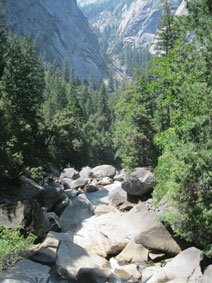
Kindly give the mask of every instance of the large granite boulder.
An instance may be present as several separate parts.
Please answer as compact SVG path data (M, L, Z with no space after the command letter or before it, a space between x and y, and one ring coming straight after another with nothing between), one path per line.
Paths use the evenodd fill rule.
M75 180L73 180L70 184L70 189L74 190L75 189L79 189L77 188L83 187L88 183L88 179L79 178Z
M119 264L127 263L131 263L144 262L148 261L148 255L149 251L143 246L139 244L136 244L133 240L129 241L125 248L121 251L121 253L116 256L116 259Z
M48 282L50 267L37 263L34 262L30 260L24 259L26 260L21 261L9 270L7 272L0 274L0 282L3 283L16 283L21 282L25 283L34 282Z
M71 204L71 200L69 199L68 194L67 195L64 191L60 199L60 200L57 201L52 210L59 216L61 216L62 212L66 209L65 208Z
M108 177L112 178L114 177L116 173L116 169L113 166L109 165L102 165L98 166L92 169L91 174L90 176L96 178L101 178Z
M39 196L43 190L43 188L34 181L33 180L28 178L24 176L21 176L21 187L18 193L18 197L17 195L18 200L28 200L30 199L39 197Z
M1 205L0 208L0 222L2 226L7 226L11 228L17 228L21 226L25 231L27 231L31 232L37 236L42 237L44 236L45 232L45 224L44 215L42 210L40 206L36 200L26 200L24 201L20 201L6 205Z
M61 185L56 185L57 184L50 186L51 185L46 185L45 184L44 189L41 194L42 198L43 206L49 211L51 211L55 204L61 199L64 189L65 188Z
M176 254L180 252L180 248L162 223L157 222L157 215L153 212L149 212L146 208L145 204L143 204L138 208L133 209L125 214L119 211L99 214L87 219L83 222L78 230L74 235L74 242L83 247L88 251L92 253L96 253L101 256L106 257L107 255L116 254L122 251L129 241L137 239L137 244L142 244L148 249L153 247L158 250L172 254ZM154 234L156 238L151 237L151 241L147 241L145 236L145 241L142 241L141 233L146 234L154 228L155 228Z
M63 169L63 170L60 175L60 181L64 178L66 178L74 180L78 178L79 178L79 172L77 171L73 168L67 168Z
M90 177L90 173L92 172L92 168L91 168L88 166L84 167L83 167L79 173L80 177L80 178L85 179L89 179Z
M53 231L57 232L60 231L60 220L58 216L53 212L48 212L44 211L45 223L45 233L48 233L49 231Z
M201 278L199 282L202 283L211 283L212 275L212 265L210 265L204 270L204 274Z
M73 231L78 228L86 218L88 218L94 215L94 210L92 205L88 200L84 194L81 194L74 200L70 206L66 207L60 218L61 229L63 232L72 231Z
M156 184L154 175L149 171L142 169L138 170L137 168L137 171L134 172L130 174L130 175L127 179L122 182L122 189L126 191L129 195L140 196L142 197L143 196L152 192L153 188L155 185ZM143 175L145 171L145 173L147 174Z
M193 283L200 282L202 275L200 264L203 258L202 252L196 248L192 247L192 248L187 249L182 252L169 262L167 263L165 267L150 267L143 270L142 274L142 278L143 282L149 278L148 283L163 282L170 282L189 283Z
M109 269L90 268L81 268L78 273L77 276L78 282L81 283L112 283L119 282L119 278L117 278L115 274Z
M46 247L48 248L41 247L32 255L31 255L29 259L35 262L37 262L41 264L52 266L56 264L56 257L57 249L52 247Z
M121 187L121 183L116 185L115 185L113 190L109 191L108 197L109 199L109 204L114 206L118 206L126 202L127 202L127 192L122 189Z
M64 278L76 278L78 271L82 268L103 268L109 263L103 258L93 254L89 254L86 250L78 245L75 244L71 241L61 241L57 252L57 257L56 264L58 273Z

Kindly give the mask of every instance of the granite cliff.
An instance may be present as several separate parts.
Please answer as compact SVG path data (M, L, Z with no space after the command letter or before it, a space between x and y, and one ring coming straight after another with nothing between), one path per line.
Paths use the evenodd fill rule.
M105 65L100 53L98 41L89 24L86 18L77 6L76 0L35 0L11 0L6 2L5 7L5 17L7 28L15 33L20 37L26 34L30 34L38 40L38 47L40 52L45 52L47 60L51 62L56 60L59 66L62 67L65 57L69 57L69 67L74 69L76 74L83 79L89 79L90 74L92 73L94 78L98 79L100 73L103 77L107 76Z

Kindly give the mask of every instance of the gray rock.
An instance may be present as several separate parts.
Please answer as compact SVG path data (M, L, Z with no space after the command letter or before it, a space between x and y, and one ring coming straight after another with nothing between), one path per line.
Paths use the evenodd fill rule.
M61 183L63 185L65 189L65 190L70 189L71 189L71 187L73 180L69 178L62 178Z
M73 168L67 168L63 169L63 170L60 175L60 180L62 180L64 178L72 179L73 180L77 180L75 179L79 178L79 172L77 171Z
M200 282L202 275L200 264L201 260L203 259L203 255L201 251L193 247L183 251L169 262L167 263L165 267L150 267L143 270L142 275L142 280L144 281L150 277L151 277L147 283L163 282L167 282L192 283Z
M57 200L57 202L53 208L52 210L59 216L61 216L62 212L66 209L65 208L71 204L71 201L68 196L64 191L61 198L58 202Z
M55 59L60 67L64 65L64 60L67 56L69 63L69 69L74 69L76 75L83 79L89 80L90 73L92 73L95 80L97 81L100 73L105 79L107 75L106 67L100 54L100 50L97 39L94 33L90 28L88 21L77 6L77 1L75 0L62 2L59 0L52 1L52 0L41 1L27 0L9 0L5 6L5 15L7 28L12 31L20 37L26 34L31 34L34 38L38 38L38 47L40 52L46 52L46 60L52 62L52 64Z
M98 167L93 168L91 174L92 172L93 177L98 178L108 177L112 178L114 177L116 173L116 169L113 166L109 165L99 165L101 166L96 166Z
M125 265L119 266L114 269L114 272L119 275L120 275L120 277L124 280L129 281L127 280L132 279L133 281L140 279L141 279L141 274L138 270L136 264L129 264Z
M148 255L149 251L143 246L139 244L136 244L133 240L129 241L125 248L124 248L118 256L116 256L116 259L119 264L125 263L129 263L146 262L148 259Z
M105 259L98 256L89 254L86 250L78 245L77 245L70 241L61 241L58 249L57 256L56 264L58 273L64 278L76 278L77 274L81 268L93 268L97 267L102 268L107 265L107 261Z
M51 211L54 206L57 202L57 201L61 199L64 189L65 188L61 185L55 185L49 186L51 185L45 185L41 195L42 197L44 207L46 207L48 211Z
M0 208L0 221L1 225L10 227L11 228L16 228L21 226L24 230L29 231L36 235L40 237L43 237L45 233L45 229L44 216L43 212L40 206L36 200L27 200L25 201L21 201L13 203L6 205L1 205Z
M76 189L83 187L87 184L88 180L89 179L85 179L79 178L79 179L72 181L71 186L70 190L71 189L73 190Z
M91 184L87 184L87 186L86 184L84 190L88 193L92 193L98 191L98 187L95 186Z
M73 231L79 227L81 225L82 221L94 215L94 210L91 203L88 200L84 194L81 194L74 200L70 206L66 207L60 218L61 228L62 231L65 232L69 231Z
M126 179L127 175L127 171L124 169L123 168L120 172L115 175L113 179L115 180L113 181L120 181L121 182Z
M58 248L59 244L59 241L73 241L73 233L71 232L61 233L63 232L58 233L56 232L50 231L47 235L44 241L41 245L40 247L43 248L51 247L54 248Z
M102 179L98 181L98 185L102 186L109 185L113 183L113 180L112 179L108 177L106 177L102 178Z
M172 236L165 227L162 223L157 221L157 215L153 212L149 211L144 214L143 215L143 225L142 229L138 235L136 236L135 241L136 243L141 244L148 249L154 251L159 251L163 252L167 254L175 255L179 253L181 250L179 246Z
M154 176L151 172L147 171L146 171L142 168L137 168L137 173L136 171L130 174L129 178L123 181L122 184L122 189L126 191L129 195L142 196L143 196L152 192L152 190L156 183L155 180ZM147 172L146 173L146 174L143 173Z
M142 196L150 192L152 190L143 190L143 188L142 184L139 179L135 176L130 176L129 178L123 181L121 186L123 190L127 192L129 195Z
M21 187L19 193L19 197L18 195L19 200L26 200L34 198L39 196L43 189L42 187L32 180L26 177L22 176L21 177Z
M204 271L204 273L199 282L202 283L211 283L212 281L211 282L212 276L212 265L209 265Z
M36 263L30 260L26 259L18 263L8 271L2 274L0 274L0 282L4 283L7 282L7 283L24 282L30 283L31 282L48 282L50 267Z
M85 179L89 179L89 176L92 170L89 166L85 166L87 167L83 167L79 173L80 177L81 178Z
M133 209L128 212L123 213L117 210L106 213L101 213L91 217L84 221L74 235L74 242L83 247L88 251L92 253L96 253L101 256L106 257L107 255L121 252L126 245L130 240L134 240L138 238L138 244L141 244L142 238L140 237L141 233L146 234L152 227L156 226L154 237L152 237L150 243L156 250L166 251L166 253L176 254L180 252L180 248L166 229L162 224L157 222L157 215L153 212L147 211L144 203L139 210ZM145 242L149 245L148 239ZM147 248L148 246L143 245Z
M78 282L81 283L108 283L112 283L118 282L118 279L110 269L106 269L90 268L81 268L78 273L77 276Z
M57 250L56 248L50 247L46 248L42 247L31 256L30 255L30 260L46 265L52 266L55 265L56 261L56 254Z
M49 233L47 232L52 231L56 232L60 231L60 220L58 216L53 212L44 212L45 220L45 233Z
M121 182L120 185L115 187L113 190L109 191L108 197L109 199L109 204L113 206L118 206L122 204L127 201L127 195L126 191L124 191L121 187Z

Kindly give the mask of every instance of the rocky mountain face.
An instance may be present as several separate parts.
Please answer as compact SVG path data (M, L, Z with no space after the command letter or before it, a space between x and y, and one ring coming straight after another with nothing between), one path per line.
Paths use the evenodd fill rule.
M98 34L101 46L110 59L110 68L115 75L116 79L120 80L130 73L129 70L129 57L131 57L131 61L135 62L138 57L143 51L148 53L149 49L154 40L162 12L161 0L96 0L91 3L84 0L78 0L83 3L83 7L81 7L83 11ZM182 3L182 0L169 0L173 13L175 13ZM137 61L137 64L141 64L143 58ZM119 59L125 56L124 63ZM127 51L129 55L125 55ZM132 57L134 52L134 60ZM131 50L129 54L129 49Z
M158 26L161 14L161 7L160 0L133 0L131 1L117 1L117 6L112 10L107 8L94 16L90 19L92 26L99 28L101 32L108 26L116 26L116 35L117 39L110 43L109 52L110 52L118 46L122 47L131 46L137 48L144 48L150 46L154 38L154 36ZM173 10L173 14L181 4L182 0L173 0L169 2ZM110 8L110 3L113 0L105 1L107 3ZM105 8L107 6L105 3Z
M78 7L76 0L41 0L8 0L5 5L5 17L7 28L15 33L20 37L26 34L31 34L33 37L38 39L38 47L40 52L45 52L46 54L47 61L52 62L56 60L59 66L62 67L65 57L68 57L69 61L69 67L74 69L76 75L83 79L89 79L90 74L92 73L94 78L98 79L100 73L103 77L107 77L105 65L100 53L98 41L95 35L91 29L86 18Z

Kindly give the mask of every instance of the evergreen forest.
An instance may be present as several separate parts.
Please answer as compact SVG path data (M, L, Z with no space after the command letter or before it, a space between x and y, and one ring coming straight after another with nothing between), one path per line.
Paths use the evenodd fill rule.
M142 64L142 54L147 51L138 51L136 56L131 54L129 50L123 50L123 60L128 60L130 66L128 70L131 79L125 79L120 83L116 82L111 73L107 85L100 76L94 79L91 74L89 81L82 81L68 65L68 60L64 61L63 70L59 69L56 63L52 64L45 62L45 56L39 56L34 39L26 35L20 41L14 33L7 34L4 24L0 24L0 140L0 182L17 182L22 174L37 181L42 178L47 165L51 163L61 169L68 166L79 168L104 164L112 164L119 168L123 167L129 170L139 166L153 167L157 180L154 196L158 203L165 195L170 206L174 207L163 220L168 223L177 235L201 248L207 256L212 257L212 106L212 2L208 0L187 0L188 16L172 16L167 2L164 6L164 11L159 28L156 47L157 55L151 57L148 63Z

